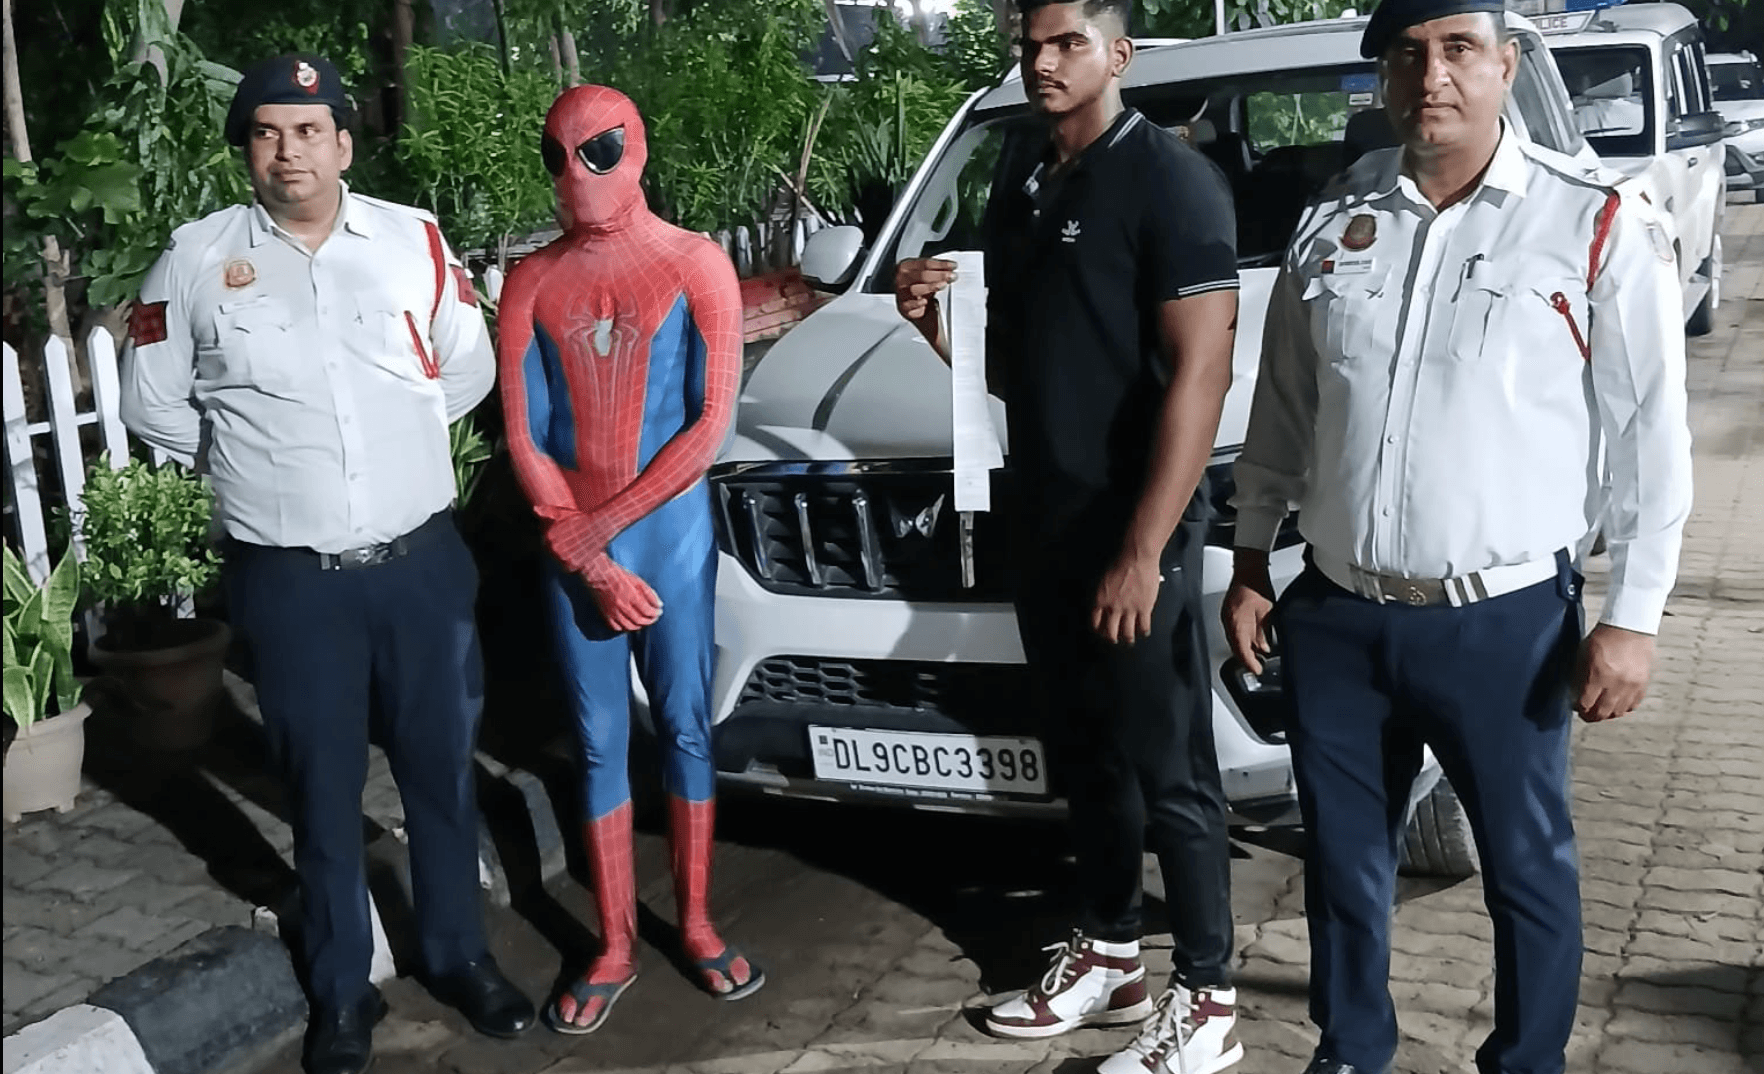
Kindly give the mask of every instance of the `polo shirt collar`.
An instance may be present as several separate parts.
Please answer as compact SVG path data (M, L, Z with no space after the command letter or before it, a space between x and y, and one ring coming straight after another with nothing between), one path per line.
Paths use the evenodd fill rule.
M1124 107L1106 130L1083 148L1060 177L1061 182L1074 177L1115 146L1138 124L1145 121L1143 115L1133 107ZM1049 170L1052 154L1052 143L1050 135L1048 151L1036 165L1024 186L1024 191L1034 198L1042 185Z

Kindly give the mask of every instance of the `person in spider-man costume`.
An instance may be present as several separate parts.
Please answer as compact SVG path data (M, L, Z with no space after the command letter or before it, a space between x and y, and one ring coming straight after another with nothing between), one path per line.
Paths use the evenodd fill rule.
M571 681L584 763L584 833L605 945L589 970L547 1009L547 1022L560 1032L585 1033L598 1028L635 974L636 923L631 800L627 766L631 657L646 689L663 751L674 871L683 947L707 991L724 999L742 998L764 984L762 969L719 938L707 914L714 780L709 734L716 554L707 472L730 424L740 374L742 306L736 274L721 248L650 213L639 183L647 149L642 118L628 97L605 87L581 86L562 93L545 118L543 156L556 188L564 236L518 263L500 299L498 358L509 445L517 476L541 521L549 550L547 589L560 657Z

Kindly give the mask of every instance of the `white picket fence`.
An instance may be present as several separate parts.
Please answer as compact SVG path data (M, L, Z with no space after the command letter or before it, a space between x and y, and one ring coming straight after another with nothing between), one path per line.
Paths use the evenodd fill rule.
M40 391L47 405L47 421L29 422L19 355L10 344L4 346L4 415L7 497L14 520L23 560L33 580L42 582L50 569L47 516L43 504L44 475L38 473L36 438L49 437L51 457L68 510L78 510L87 468L97 454L87 455L82 428L97 426L97 453L107 453L112 467L121 468L129 459L127 435L119 414L119 383L116 339L100 325L87 336L84 351L93 404L91 410L80 410L77 405L75 357L61 338L52 336L44 347ZM75 536L73 552L83 558L84 550ZM154 451L156 463L165 457Z

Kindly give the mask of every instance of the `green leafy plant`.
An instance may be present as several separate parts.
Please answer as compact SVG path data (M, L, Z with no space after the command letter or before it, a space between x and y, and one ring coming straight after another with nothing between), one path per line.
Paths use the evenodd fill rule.
M80 589L80 563L70 554L63 556L41 587L32 582L19 556L9 546L4 549L4 638L0 645L6 661L4 671L4 709L21 731L41 719L71 710L79 702L80 688L72 669L73 617Z
M543 118L558 90L548 74L524 67L505 74L493 49L483 46L468 46L456 52L418 46L411 50L407 65L407 82L413 117L400 134L395 152L415 186L416 201L436 213L445 234L459 247L497 246L504 236L545 226L553 217L553 187L539 155Z
M108 606L106 621L119 649L152 648L177 613L178 603L208 588L218 577L221 564L209 538L213 496L196 474L170 463L156 467L136 458L115 471L103 456L91 467L83 495L83 506L72 522L88 553L84 578L87 594Z
M90 281L85 302L101 309L130 299L175 226L249 197L249 183L235 153L224 142L221 126L239 74L205 59L188 39L172 31L161 0L136 0L132 17L119 16L120 3L105 11L105 34L114 73L103 86L83 128L38 162L5 161L4 194L17 213L7 220L5 248L7 280L36 279L42 269L36 258L46 235L54 234L73 255L76 273ZM151 63L130 63L126 53L136 25L165 58L165 79Z
M898 192L909 179L970 90L947 58L923 46L906 25L888 17L877 19L875 40L857 60L854 81L828 90L834 97L809 173L809 189L818 204L854 208L867 230L879 229Z
M451 425L449 430L450 452L456 485L456 502L462 510L472 501L482 475L484 465L493 455L491 444L479 430L472 414L467 414Z

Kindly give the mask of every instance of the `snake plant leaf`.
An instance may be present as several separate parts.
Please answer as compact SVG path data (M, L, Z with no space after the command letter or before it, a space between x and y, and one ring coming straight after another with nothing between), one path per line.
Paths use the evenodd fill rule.
M81 586L79 561L72 554L64 554L45 583L41 611L41 635L52 641L55 651L63 653L71 652L73 641L73 617Z
M36 639L41 637L43 602L44 594L42 590L34 590L13 616L13 628L16 636L21 639Z
M4 553L4 594L8 612L16 605L22 605L36 588L30 579L22 560L8 545Z
M21 731L27 729L36 721L37 713L34 703L34 692L31 685L29 668L14 664L8 664L3 671L4 703L5 712L16 724Z
M39 719L49 714L49 701L55 685L55 655L49 646L39 643L33 653L30 667L35 719Z

